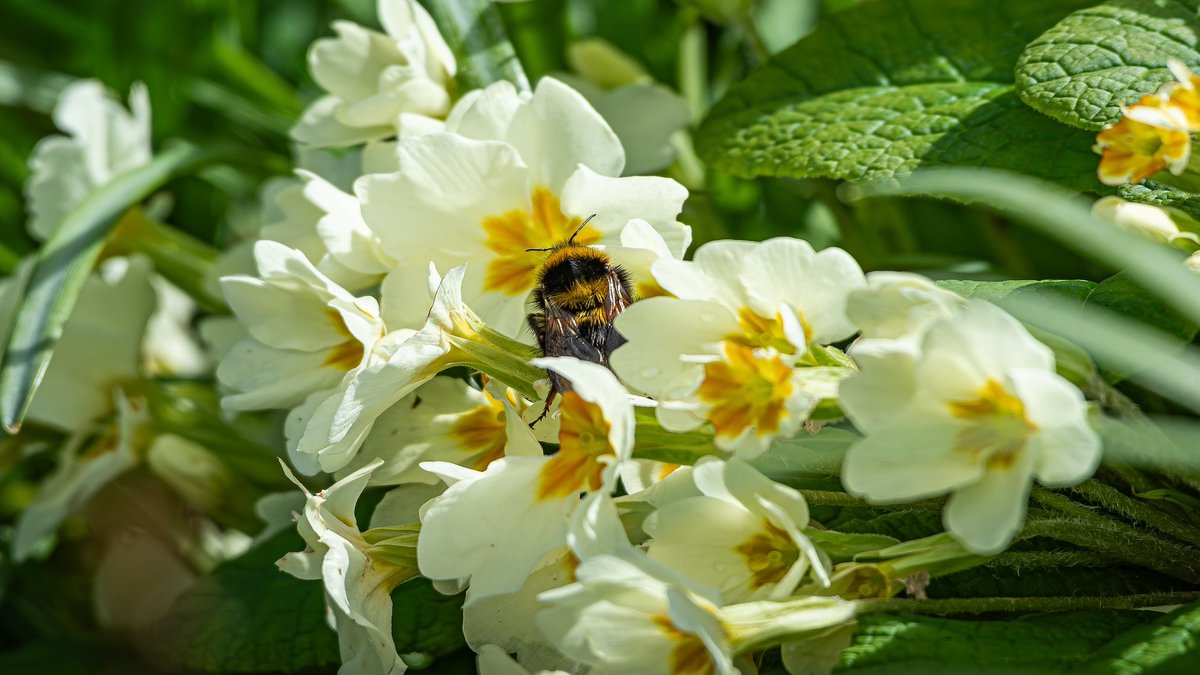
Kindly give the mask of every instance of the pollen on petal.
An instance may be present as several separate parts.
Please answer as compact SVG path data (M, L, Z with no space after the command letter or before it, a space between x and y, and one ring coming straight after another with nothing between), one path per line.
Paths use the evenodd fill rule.
M747 567L752 573L751 584L755 589L781 581L799 557L799 549L786 532L764 519L761 529L734 549L745 559Z
M350 333L340 313L332 309L326 309L326 316L337 332L347 339L329 349L324 360L323 365L345 371L349 371L358 366L361 362L365 351L362 343Z

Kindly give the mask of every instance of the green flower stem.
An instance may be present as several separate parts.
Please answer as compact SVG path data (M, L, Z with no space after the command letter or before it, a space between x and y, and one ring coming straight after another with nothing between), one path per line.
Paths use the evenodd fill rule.
M1028 520L1018 538L1045 537L1072 544L1110 556L1114 559L1135 565L1195 584L1200 584L1200 553L1194 549L1172 543L1159 536L1145 533L1123 523L1101 517L1094 516L1090 518L1041 518Z
M1020 570L1054 569L1066 567L1103 567L1113 565L1114 561L1109 556L1089 551L1009 551L999 554L984 564L990 567L1008 567Z
M151 259L157 272L191 296L202 308L212 313L229 313L228 305L211 285L211 272L217 253L216 249L184 232L147 216L142 208L135 206L121 218L108 245L108 252L116 254L135 252L144 254Z
M948 615L977 614L1000 612L1035 612L1104 609L1129 609L1184 604L1200 598L1200 591L1139 594L1102 597L1077 596L1071 597L1040 597L1014 598L998 597L931 599L919 600L898 598L856 601L858 613L905 613L944 616Z
M702 457L711 455L718 456L725 454L714 446L712 434L699 430L683 433L675 433L664 430L657 422L653 415L645 416L639 415L636 420L634 458L644 459L682 465L693 465Z
M678 77L680 93L687 102L691 111L693 123L698 123L703 117L708 108L709 100L707 73L707 46L704 28L695 10L685 9L684 19L686 26L679 42L678 53Z
M1099 505L1126 518L1156 529L1175 538L1196 546L1200 546L1200 531L1175 519L1146 502L1133 498L1110 486L1093 479L1071 488L1071 491L1089 502Z

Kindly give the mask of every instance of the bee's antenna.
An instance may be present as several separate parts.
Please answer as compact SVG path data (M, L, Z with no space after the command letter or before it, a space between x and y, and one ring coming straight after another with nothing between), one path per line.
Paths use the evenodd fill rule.
M592 214L586 218L574 232L568 240L567 239L568 243L572 243L574 239L591 220L595 218L597 214Z
M567 240L567 243L573 243L574 239L591 220L596 217L597 214L593 214L584 220ZM547 247L545 248L529 248L525 249L525 252L544 252L553 250L553 247Z

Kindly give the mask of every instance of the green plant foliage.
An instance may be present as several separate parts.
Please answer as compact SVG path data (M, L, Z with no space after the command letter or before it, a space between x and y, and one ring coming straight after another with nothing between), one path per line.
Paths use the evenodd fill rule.
M302 550L305 545L294 530L287 530L262 542L244 555L222 565L179 597L157 627L150 659L166 669L208 673L260 673L293 672L335 668L340 662L337 636L326 622L324 589L320 582L304 581L279 572L274 563L287 552ZM399 653L417 652L434 657L454 652L463 646L461 631L461 597L441 595L426 581L419 579L400 585L393 594L393 629Z
M1174 78L1166 66L1169 59L1179 59L1192 69L1200 66L1198 4L1195 0L1112 0L1071 14L1029 45L1016 64L1016 83L1021 99L1036 109L1066 124L1088 130L1096 130L1120 118L1120 105L1129 104Z
M1081 611L1021 617L1013 620L977 621L911 616L867 615L859 618L859 627L850 646L841 656L834 673L903 675L942 672L1000 673L1064 673L1085 660L1094 650L1125 631L1148 620L1151 614L1139 611Z
M715 106L699 131L698 144L702 157L716 167L744 176L828 177L842 179L880 179L935 164L976 165L1027 171L1078 188L1096 188L1090 174L1095 164L1087 134L1069 132L1027 110L1014 93L1011 67L1023 46L1065 14L1088 3L1071 1L994 3L978 1L899 0L895 2L868 2L827 17L813 33L782 53L737 85Z
M1138 675L1151 675L1181 674L1194 672L1200 655L1200 603L1189 603L1153 621L1130 629L1099 649L1073 672L1091 675L1109 674Z

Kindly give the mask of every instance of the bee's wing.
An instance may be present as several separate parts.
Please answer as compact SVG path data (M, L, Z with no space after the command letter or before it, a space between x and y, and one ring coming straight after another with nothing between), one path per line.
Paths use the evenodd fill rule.
M573 314L549 303L546 308L543 351L546 356L568 356L596 363L605 363L604 354L591 339L587 327L581 327Z
M608 292L605 297L604 309L607 320L604 330L598 332L595 343L597 347L603 354L603 360L599 362L608 365L608 355L627 341L615 328L613 324L615 317L632 303L632 295L629 289L629 282L621 269L617 268L611 271L608 276Z

